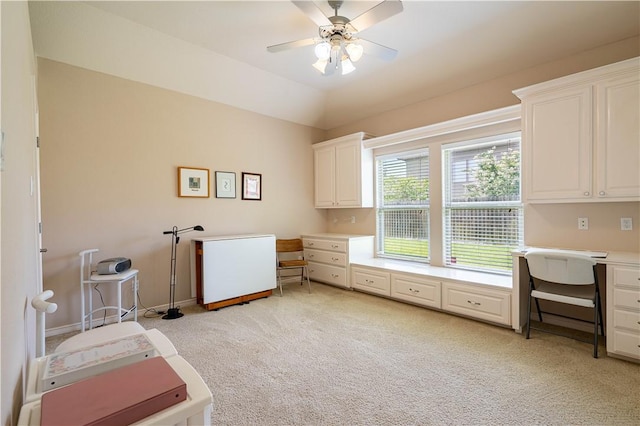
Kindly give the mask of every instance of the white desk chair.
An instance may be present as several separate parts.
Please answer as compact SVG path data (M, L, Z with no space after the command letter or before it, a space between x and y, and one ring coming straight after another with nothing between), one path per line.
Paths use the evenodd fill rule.
M92 329L93 314L100 311L112 310L116 310L118 315L118 322L132 312L134 316L134 321L137 321L137 303L138 281L138 269L130 269L118 274L100 275L95 272L93 266L93 253L98 252L98 249L89 249L80 252L79 255L81 259L80 278L81 290L81 331L85 332L85 322L88 317L89 323L88 328ZM106 306L99 308L93 309L92 294L91 287L103 283L111 283L117 285L117 305ZM122 283L132 280L133 305L130 309L122 308ZM88 298L85 295L85 286L89 286ZM88 300L88 311L85 306L86 299Z
M598 326L603 337L604 334L600 293L597 275L595 259L585 255L567 252L563 253L558 250L530 249L525 255L526 262L529 273L529 292L526 329L526 339L530 338L531 323L531 308L532 298L536 305L539 321L542 322L542 312L538 300L540 299L593 309L594 315L593 357L598 358ZM534 330L555 334L560 334L549 330L537 328ZM561 334L566 337L574 337L569 335Z

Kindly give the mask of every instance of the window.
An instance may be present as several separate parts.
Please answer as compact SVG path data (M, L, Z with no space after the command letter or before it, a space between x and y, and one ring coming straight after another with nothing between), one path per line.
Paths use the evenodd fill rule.
M427 150L377 157L377 214L378 256L424 261L429 261L429 159Z
M511 251L523 245L523 208L520 195L520 132L511 134L452 144L443 145L444 177L443 206L444 264L448 266L502 273L510 273L512 265Z

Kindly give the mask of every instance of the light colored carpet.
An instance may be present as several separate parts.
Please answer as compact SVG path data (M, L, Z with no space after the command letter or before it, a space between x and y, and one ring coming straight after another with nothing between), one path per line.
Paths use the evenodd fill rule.
M603 346L600 359L593 359L591 345L557 336L533 332L530 341L510 330L365 294L312 283L312 294L297 284L286 285L284 297L273 296L246 304L209 312L197 306L184 309L185 317L173 320L143 318L139 321L146 329L158 328L174 343L178 351L201 375L212 391L214 400L213 425L423 425L436 424L469 425L545 424L640 425L640 365L607 357ZM55 347L60 336L48 340L48 347Z

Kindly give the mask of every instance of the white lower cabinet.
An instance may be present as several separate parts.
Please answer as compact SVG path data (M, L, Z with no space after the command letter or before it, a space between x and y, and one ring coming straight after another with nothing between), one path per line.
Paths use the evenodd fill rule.
M327 283L343 287L348 287L346 267L341 267L322 264L321 263L309 262L308 267L309 276L313 280Z
M374 236L321 233L321 234L308 234L302 235L304 248L304 257L308 262L308 272L311 280L347 288L351 287L350 278L350 264L354 259L369 258L374 254Z
M399 274L394 274L391 274L391 296L398 299L426 306L437 308L441 308L441 282L415 275Z
M386 296L390 296L391 292L390 279L390 274L387 272L382 272L377 270L367 269L356 267L352 267L352 280L351 284L353 288Z
M511 325L511 296L510 291L501 291L479 286L443 281L442 284L442 309L448 311L488 321L507 325Z
M631 358L640 360L640 267L608 265L607 270L607 350L608 354Z

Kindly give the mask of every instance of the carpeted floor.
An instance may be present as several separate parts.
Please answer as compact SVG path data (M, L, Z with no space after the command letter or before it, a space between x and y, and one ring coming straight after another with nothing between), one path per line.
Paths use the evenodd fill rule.
M213 425L512 425L546 424L561 425L640 425L640 365L607 357L603 346L600 359L593 359L591 345L562 337L533 332L530 341L511 330L365 294L312 283L312 294L296 284L288 284L283 298L276 295L247 304L208 312L199 307L185 308L183 318L168 321L157 318L144 318L139 321L146 329L157 328L173 342L179 352L201 375L212 391L214 400ZM60 336L48 339L48 347L54 347L59 341Z

